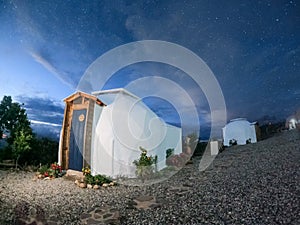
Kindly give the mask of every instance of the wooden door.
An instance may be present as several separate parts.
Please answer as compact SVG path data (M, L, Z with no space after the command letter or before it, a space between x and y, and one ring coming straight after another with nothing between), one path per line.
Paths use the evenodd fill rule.
M71 169L81 171L83 166L83 154L84 150L85 132L87 109L82 109L78 110L73 110L72 120L71 125L70 133L69 152L69 169Z

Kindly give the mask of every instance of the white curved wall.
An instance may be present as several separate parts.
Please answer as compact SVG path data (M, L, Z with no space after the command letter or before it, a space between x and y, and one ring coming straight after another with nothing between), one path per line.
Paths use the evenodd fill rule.
M103 108L100 116L98 120L94 122L94 127L91 158L91 168L93 174L102 174L114 177L120 176L135 177L135 166L132 162L139 158L141 152L139 149L140 146L148 150L148 155L158 156L158 171L166 166L165 162L166 152L167 148L175 148L175 154L182 152L181 135L181 129L164 123L159 117L139 100L128 95L123 94L119 94L113 103ZM96 106L95 111L99 110Z
M223 129L223 133L224 145L226 146L230 146L229 142L234 139L236 140L238 145L244 145L248 139L251 139L251 143L253 143L257 142L256 136L255 125L252 124L247 121L248 120L244 120L240 119L242 120L236 120L232 121L226 125Z

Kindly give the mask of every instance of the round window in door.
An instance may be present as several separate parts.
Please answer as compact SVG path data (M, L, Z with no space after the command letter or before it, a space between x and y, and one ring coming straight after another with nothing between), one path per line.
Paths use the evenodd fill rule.
M83 122L85 118L84 114L81 114L78 118L80 122Z

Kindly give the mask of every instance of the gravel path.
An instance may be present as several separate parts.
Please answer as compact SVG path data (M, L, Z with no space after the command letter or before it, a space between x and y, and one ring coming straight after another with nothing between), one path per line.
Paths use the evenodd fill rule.
M202 172L198 171L199 159L194 159L192 164L186 166L171 178L163 182L144 187L137 187L120 185L96 190L79 188L72 182L63 178L51 180L33 180L34 173L0 171L0 224L22 224L18 218L34 215L41 220L40 224L82 224L81 215L91 211L98 207L109 207L118 213L120 224L296 224L300 224L300 172L299 168L300 156L300 133L296 131L290 131L279 134L272 138L253 144L232 147L219 154L208 169ZM145 195L150 197L151 201L155 201L152 207L148 204L146 209L138 209L136 201Z

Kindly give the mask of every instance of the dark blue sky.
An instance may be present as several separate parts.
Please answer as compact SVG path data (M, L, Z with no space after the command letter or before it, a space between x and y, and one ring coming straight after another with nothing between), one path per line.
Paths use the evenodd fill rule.
M212 71L220 84L226 102L228 119L244 116L250 120L256 120L266 115L273 116L279 119L284 119L295 111L300 105L300 1L244 1L236 0L222 1L218 0L176 1L45 1L38 0L22 1L10 1L0 0L0 96L11 95L15 100L25 103L30 119L44 123L61 124L63 115L63 106L62 99L74 92L80 79L90 64L100 56L114 47L130 42L142 40L161 40L175 43L191 50L204 60ZM173 67L156 63L142 63L120 70L109 82L106 87L121 87L143 76L161 76L176 82L188 91L197 106L201 123L209 124L209 109L203 93L183 72ZM178 118L177 114L159 102L147 100L148 105L166 120L175 124Z

